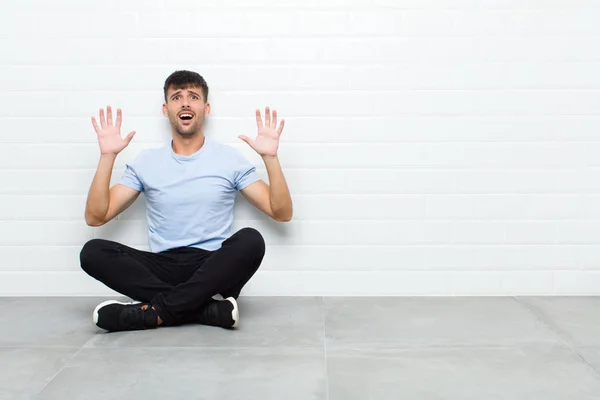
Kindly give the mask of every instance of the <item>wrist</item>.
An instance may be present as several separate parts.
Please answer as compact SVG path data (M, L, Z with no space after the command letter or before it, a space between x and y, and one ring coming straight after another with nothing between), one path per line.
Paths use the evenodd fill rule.
M272 156L268 155L261 155L262 159L266 162L273 161L278 159L278 156L276 155Z
M116 159L117 155L116 153L101 153L100 158L101 159L114 161Z

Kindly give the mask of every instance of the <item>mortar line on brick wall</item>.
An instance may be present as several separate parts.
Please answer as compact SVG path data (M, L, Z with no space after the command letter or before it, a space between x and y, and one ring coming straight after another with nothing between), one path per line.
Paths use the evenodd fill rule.
M531 39L558 39L565 40L565 35L569 35L569 40L581 40L598 39L600 36L594 32L588 34L575 31L566 30L561 32L517 32L505 31L494 33L479 32L465 33L457 33L449 31L429 34L404 33L398 34L379 34L355 32L349 33L281 34L249 34L245 35L241 33L229 34L219 34L203 36L196 36L192 38L188 35L181 35L157 36L142 33L135 36L129 36L125 33L119 38L123 40L146 40L150 41L161 40L196 40L200 41L207 40L232 39L246 41L265 40L306 39L310 40L343 39L353 40L386 39L415 40L448 39L495 39L508 40ZM79 35L76 39L66 35L47 36L45 40L75 40L86 41L93 40L106 41L102 35L98 34L89 36ZM21 35L20 39L33 39L37 37ZM1 39L9 39L8 35L0 38Z
M567 222L600 222L600 217L592 216L588 217L542 218L531 217L521 218L490 218L486 217L476 218L427 218L423 217L409 218L391 218L387 217L377 218L331 218L293 219L285 224L290 225L312 223L350 223L354 224L367 223L397 223L401 222L410 223L466 223L470 222L487 223L506 223L510 224L539 222L543 224ZM80 217L73 217L48 219L32 218L0 218L0 222L25 222L44 223L48 222L53 223L80 223L84 220ZM271 223L267 217L262 218L235 218L234 223ZM118 221L139 222L146 222L146 217L122 219Z
M531 193L515 193L511 192L502 194L478 193L467 194L463 193L434 194L430 193L383 193L370 192L366 193L297 193L293 195L296 197L324 197L328 198L337 197L365 197L410 198L419 198L432 196L461 197L467 196L472 197L506 197L510 196L519 197L531 197L535 196L556 197L578 197L586 194L581 192L573 193L553 193L549 194ZM70 197L75 198L86 197L87 193L80 193L76 194L68 193L0 193L0 197L47 197L51 198L56 197ZM599 193L589 193L593 195L600 195Z
M344 248L348 247L357 248L388 248L392 247L405 248L463 248L467 249L474 248L505 247L546 247L550 248L559 247L590 247L594 248L600 246L600 242L596 244L590 243L578 243L564 244L544 243L536 244L530 243L510 244L500 243L478 244L452 243L439 243L427 244L423 243L409 244L317 244L269 244L268 247L273 248L308 247L313 248ZM18 248L22 247L26 248L65 247L80 247L80 244L0 244L0 248Z
M482 113L478 114L468 113L447 113L425 112L396 112L393 114L394 118L417 117L429 118L448 117L456 116L457 117L469 117L474 118L485 117L501 119L520 118L555 117L600 117L600 113L563 113L557 112L543 113L525 112L513 114L496 114ZM323 118L342 119L347 116L351 116L340 113L327 115L317 115L312 117L317 118ZM376 114L374 115L359 115L358 118L387 118L392 114ZM64 115L63 118L81 118L81 114L77 115ZM14 118L28 118L28 115L19 115ZM309 93L315 96L323 95L323 91L319 93ZM308 115L298 115L297 118L311 117ZM9 117L0 115L0 119ZM468 89L464 92L473 92ZM65 92L55 92L55 94ZM251 91L247 94L253 94ZM265 95L268 93L260 93ZM415 91L407 90L411 92ZM347 97L349 94L345 94ZM150 116L144 116L150 118Z
M368 121L373 120L391 120L422 119L427 120L432 116L424 114L406 114L402 115L394 114L389 115L374 116L362 115L336 116L317 115L313 116L308 115L304 116L287 116L285 121L308 120L331 120L335 121L340 120L347 121L364 120ZM447 119L500 119L505 120L506 116L482 115L456 114L441 114L437 117ZM571 115L567 114L545 114L543 115L516 115L509 117L513 119L537 119L541 118L548 119L560 119L566 116L578 117L585 117L589 115L576 114ZM89 116L78 115L80 116L28 116L27 119L34 120L38 119L49 120L75 120L88 122ZM211 116L211 121L225 121L230 120L247 122L248 116ZM164 121L164 116L130 116L127 120L134 121L141 120ZM7 120L13 120L21 122L24 117L10 116L1 116L0 119ZM590 115L589 118L598 119L600 115Z
M541 89L515 88L508 88L504 87L492 89L484 88L424 88L384 89L365 89L355 88L333 89L324 90L315 88L311 89L235 89L218 90L219 95L236 94L234 95L281 94L296 94L294 93L321 95L324 93L346 95L354 93L361 93L384 94L404 92L411 93L418 91L430 92L435 91L444 92L453 91L470 93L476 91L504 92L551 91L562 92L566 91L581 92L595 92L600 91L600 88L591 88L588 86L580 88L559 88L545 87ZM149 88L147 89L97 89L81 88L64 90L64 88L56 89L21 88L19 89L7 89L7 93L18 93L35 92L39 94L50 94L70 92L103 93L125 93L140 94L151 93L158 94L157 90ZM552 113L548 115L562 115L560 114Z
M422 86L383 89L341 88L332 88L322 89L309 88L273 89L268 92L278 94L313 94L317 95L325 93L349 92L366 93L380 93L391 94L399 92L423 92L427 91L446 92L482 92L486 91L501 92L535 92L566 91L589 92L600 91L600 85L592 84L588 84L584 86L552 86L546 85L542 86L512 87L507 88L503 86L453 87L420 87ZM21 89L10 88L5 89L8 92L33 92L60 93L71 92L78 93L83 91L88 92L109 92L121 93L125 92L142 93L155 92L155 89L124 89L116 88L112 89L80 88L44 89ZM254 89L241 90L239 91L228 89L219 91L225 94L268 94L262 90Z
M600 35L579 35L575 32L559 32L552 34L516 34L509 32L503 32L493 35L488 35L476 32L472 34L456 35L442 33L434 35L366 35L362 34L342 35L272 35L268 36L240 35L229 35L199 36L192 38L188 36L125 36L118 38L122 41L135 42L158 42L163 41L180 42L184 41L193 42L217 41L243 43L254 42L277 41L283 42L292 40L314 42L316 46L321 46L325 43L349 42L349 44L356 42L369 42L385 40L401 42L431 42L435 41L454 42L483 43L490 40L510 45L524 41L549 42L566 41L565 35L569 35L568 40L592 42L600 40ZM74 38L67 36L48 36L43 39L50 47L56 43L67 44L71 42L92 42L91 47L95 47L94 42L100 45L109 45L112 41L98 35L99 36L81 36ZM555 55L541 58L542 61L552 62L575 61L579 60L592 62L599 59L588 54L579 58L566 58ZM6 36L0 38L0 42L19 42L27 44L39 38L34 36L21 36L17 41ZM272 65L303 65L302 59L284 62L273 59ZM73 66L73 63L49 60L43 65L50 66ZM355 60L351 57L332 57L336 60L350 61L357 65L369 61ZM425 60L433 63L445 61L442 57L433 58ZM230 61L232 65L244 64L244 59ZM511 60L510 54L508 56L495 58L502 60ZM96 65L115 65L110 63Z
M423 273L427 274L444 272L459 273L473 273L477 274L484 273L544 273L565 272L581 274L600 274L600 269L587 269L583 270L579 269L563 267L558 268L552 267L546 267L542 268L536 267L525 268L505 267L495 267L492 269L486 269L466 266L458 267L436 267L410 268L401 270L387 269L380 269L376 270L370 269L354 269L341 271L337 269L314 269L298 268L282 270L271 267L263 271L276 274L283 274L303 272L307 273L326 274L332 273L373 274L388 274ZM0 270L0 274L37 274L41 273L46 274L81 274L80 270L76 268L71 270L45 270L41 269L37 270ZM138 244L130 245L139 248L148 246Z
M356 165L346 167L342 166L309 167L287 166L283 165L284 171L317 171L320 173L324 171L346 171L350 172L361 171L387 171L410 172L418 171L439 172L452 172L459 171L464 172L468 171L475 172L536 172L546 173L553 172L579 172L593 170L600 172L600 166L584 165L573 167L529 167L525 166L508 168L502 167L496 167L486 168L480 165L476 165L465 167L439 166L429 166L409 165L399 166L395 165L389 166L361 166L357 167ZM86 167L56 168L49 167L29 168L0 167L0 172L5 171L13 172L18 171L38 172L41 171L69 171L74 172L89 171L96 171L97 167ZM124 168L120 166L115 166L112 171L118 171ZM260 172L266 172L265 168L256 168Z
M470 6L451 5L447 6L441 5L420 7L415 5L391 4L380 4L376 2L365 5L353 4L347 7L333 6L288 5L280 4L268 9L274 14L291 11L313 11L317 12L324 11L343 11L347 12L371 10L369 11L410 11L428 13L441 11L446 12L466 11L473 12L501 12L512 13L524 11L540 12L540 8L533 8L526 5L520 6L508 5L503 7L496 5L474 8ZM217 4L202 3L202 8L192 8L191 11L236 11L240 10L264 12L266 6L258 4ZM549 10L553 11L596 10L598 6L591 4L581 5L577 4L567 7L554 4L545 4L542 13ZM122 7L113 7L109 5L100 9L86 4L86 10L90 8L97 11L122 11L130 13L139 10ZM151 5L144 10L144 14L156 15L164 10L163 5L157 7ZM75 11L81 10L70 6L65 9L61 9L59 3L54 7L50 8L42 6L38 10L51 11L60 10ZM190 11L190 9L175 6L172 10L173 14L179 11Z
M292 61L285 63L261 62L249 61L251 62L229 62L225 63L211 62L206 62L196 67L199 68L239 68L239 63L246 67L287 68L291 66L301 69L308 68L322 69L335 68L353 69L354 68L372 67L376 68L383 67L396 67L422 65L430 65L434 63L437 65L456 64L461 66L468 65L478 66L482 65L535 65L546 66L551 63L554 66L558 64L599 64L600 60L504 60L453 60L449 59L433 60L412 60L408 59L403 61L377 62L371 62L367 61L356 64L349 65L348 63L340 61L327 61L322 63L301 61L297 62ZM45 69L54 67L58 68L69 67L76 69L82 69L88 67L106 69L113 68L117 69L122 68L139 68L139 64L99 64L95 63L83 64L69 64L61 65L57 64L29 63L17 63L13 64L3 64L4 67L16 68L25 67L37 67ZM177 68L175 64L158 62L146 67L147 69L168 67Z
M429 65L433 64L440 65L457 65L461 66L468 65L478 66L482 65L538 65L542 66L561 64L600 64L600 58L598 59L564 59L526 60L453 60L443 59L419 60L391 61L388 63L363 61L359 60L337 61L331 61L325 60L321 63L308 62L301 60L293 60L282 62L257 63L240 60L224 64L214 63L207 63L197 67L198 69L207 68L232 68L236 67L281 68L298 67L299 69L308 68L317 68L321 69L336 68L345 68L350 70L354 68L375 67L398 67L420 65ZM5 63L1 66L10 68L37 67L46 69L51 68L61 68L76 67L80 69L88 67L109 69L107 68L113 68L124 67L139 68L139 64L98 64L94 63L86 64L17 63L13 64L9 63ZM167 67L178 68L171 64L153 63L152 67Z
M540 249L545 248L550 249L555 248L589 248L596 249L600 246L600 242L593 244L566 244L554 245L549 242L545 243L533 244L490 243L488 244L474 243L470 244L466 243L455 244L449 243L441 243L391 244L374 244L369 246L350 243L346 244L307 244L299 243L291 245L275 244L271 244L267 243L267 247L272 248L290 249L293 248L308 248L313 249L320 248L341 249L346 248L367 249L371 248L386 249L422 250L431 249L440 249L467 250L470 248L479 249L536 248ZM29 244L6 244L0 245L0 248L16 249L21 248L62 248L79 247L83 243L59 244L49 244L40 242ZM576 271L587 270L596 270L599 268L591 267L581 268ZM137 246L147 246L146 242L134 244ZM95 238L97 236L90 236L89 239Z
M428 192L424 193L420 192L410 193L399 193L399 195L408 196L477 196L481 195L494 196L519 196L524 195L532 196L536 195L543 196L600 196L600 192L545 192L541 191L531 192L518 192L513 192L433 192ZM11 191L0 193L0 195L13 196L20 196L37 195L42 196L47 195L52 196L52 193L39 193L20 191ZM362 192L364 193L351 193L345 192L343 193L329 193L332 194L341 194L351 196L384 196L390 193ZM71 193L67 192L55 192L56 195L64 194L66 196L87 196L87 193L81 192L75 192ZM327 196L327 194L320 193L314 194L309 192L309 195L320 196ZM306 195L302 193L292 193L292 197Z
M280 147L295 146L313 146L318 147L331 145L334 146L343 146L388 145L404 145L408 144L423 145L450 144L566 144L564 143L572 144L576 143L579 144L600 143L600 139L592 140L585 139L579 140L542 139L538 140L435 140L405 140L383 141L371 141L367 140L353 141L288 141L280 143ZM97 147L97 143L87 141L83 142L79 142L67 140L63 141L50 141L46 142L34 141L8 141L0 139L0 144L28 146L37 146L41 147L48 146L59 146L70 145ZM165 141L157 142L143 142L137 141L134 146L145 145L164 145ZM228 145L239 145L238 141L221 141L221 143Z
M472 64L476 66L483 64L498 64L502 65L507 64L538 64L543 65L550 64L554 65L559 64L595 64L600 63L600 59L584 60L573 59L557 60L540 60L518 59L503 60L499 59L443 59L437 60L415 59L404 59L402 60L389 60L389 62L378 60L366 60L358 65L361 67L395 67L409 65L431 64L434 61L436 65L443 64ZM292 66L297 66L300 68L315 68L342 67L350 69L355 68L357 64L348 64L342 60L321 60L325 63L312 60L306 60L299 63L293 61L277 64L272 62L252 60L243 61L244 66L268 67L273 68ZM139 64L126 62L122 64L116 63L115 64L90 62L91 63L71 64L65 64L70 67L76 69L88 67L101 68L115 68L124 67L139 68ZM222 67L235 69L239 68L239 61L212 61L206 60L196 65L198 68L209 67ZM12 64L2 64L7 67L19 67L23 66L28 67L62 67L65 65L48 65L41 63L34 63L20 62ZM178 67L178 63L169 63L160 61L147 66L147 69L160 69L166 67ZM187 38L189 42L195 40Z

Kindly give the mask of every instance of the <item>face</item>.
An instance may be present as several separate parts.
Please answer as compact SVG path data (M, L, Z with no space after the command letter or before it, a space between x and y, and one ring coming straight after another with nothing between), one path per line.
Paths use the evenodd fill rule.
M202 89L198 87L187 87L183 89L177 89L169 88L167 92L167 103L163 105L163 114L168 117L174 132L183 137L189 138L201 132L204 120L210 111L210 104L206 103L203 97Z

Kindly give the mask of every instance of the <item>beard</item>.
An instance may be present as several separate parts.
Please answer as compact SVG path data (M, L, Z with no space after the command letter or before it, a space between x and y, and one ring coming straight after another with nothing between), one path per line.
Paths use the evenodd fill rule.
M203 119L204 114L203 113L200 115L196 114L193 120L193 123L189 125L182 125L180 118L176 115L169 115L169 120L172 127L175 132L180 136L184 138L190 138L201 132L204 117Z

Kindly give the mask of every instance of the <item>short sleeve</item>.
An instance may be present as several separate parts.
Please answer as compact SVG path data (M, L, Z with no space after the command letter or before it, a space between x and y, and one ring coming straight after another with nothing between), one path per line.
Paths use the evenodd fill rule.
M255 166L250 163L242 154L236 152L237 157L233 157L236 163L234 171L234 186L238 191L243 189L252 183L261 180L257 173Z
M144 190L143 185L141 181L136 173L134 169L130 164L126 164L125 169L122 175L119 183L126 186L130 187L141 192Z

